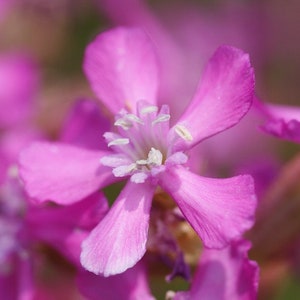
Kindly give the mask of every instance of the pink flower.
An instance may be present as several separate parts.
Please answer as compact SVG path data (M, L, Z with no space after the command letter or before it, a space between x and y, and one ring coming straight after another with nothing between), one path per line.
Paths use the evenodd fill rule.
M100 138L94 138L102 134L103 131L109 131L111 124L110 120L100 111L99 107L96 102L88 99L78 99L72 107L69 113L65 119L61 132L60 137L60 141L74 145L86 148L95 150L102 149L106 149L107 145L104 139Z
M98 0L97 3L109 18L113 24L136 26L144 28L158 47L159 56L162 67L162 75L159 94L159 100L163 99L164 103L169 103L176 98L177 102L172 111L173 121L180 115L196 85L200 72L199 66L203 65L213 49L223 43L235 45L249 51L257 69L262 67L263 62L269 58L268 49L274 49L275 45L268 47L270 40L266 41L265 36L272 36L275 31L271 31L266 24L266 17L270 17L260 4L256 3L243 6L229 2L220 3L213 8L184 2L184 4L174 3L172 10L160 3L153 8L147 1L125 0ZM256 101L252 108L252 115L263 120L259 124L257 120L249 120L251 125L249 129L244 127L233 130L231 140L221 147L228 151L218 151L219 147L212 149L217 155L225 157L225 163L231 161L226 152L230 152L236 165L240 163L236 158L240 155L251 151L250 161L259 152L265 156L274 155L276 147L272 146L265 134L261 134L257 129L263 123L262 129L271 135L294 142L299 143L300 139L299 134L300 115L298 107L270 104ZM244 138L247 134L251 134L243 144L243 151L235 153L236 143L240 143L238 130ZM256 143L260 143L261 147L255 147ZM269 146L267 153L262 152ZM226 140L231 133L226 134ZM184 80L181 79L184 73Z
M183 300L204 299L217 300L221 299L226 300L252 300L257 299L258 282L259 278L258 272L259 272L257 263L248 259L247 252L251 246L249 241L243 240L238 241L234 241L227 247L221 250L215 250L205 249L201 256L201 259L189 292L178 292L173 297L170 295L173 300Z
M157 47L161 66L160 82L158 94L158 102L171 105L175 100L177 104L172 107L172 122L180 116L186 107L196 88L202 69L214 50L220 45L227 44L236 46L250 53L251 57L255 64L256 68L260 67L266 51L265 26L265 14L258 3L246 5L240 5L236 3L220 2L215 6L208 6L190 1L177 1L172 4L172 10L166 1L162 1L151 6L148 0L95 0L103 15L103 11L114 26L121 25L139 27L144 29Z
M298 107L284 105L264 103L255 98L255 106L262 115L264 119L263 125L261 126L264 131L270 134L279 138L291 141L296 143L300 143L300 108Z
M98 300L100 295L100 299L111 300L119 299L126 300L134 300L138 299L149 300L154 300L155 298L151 295L145 268L142 263L138 263L132 268L128 270L121 274L112 276L107 278L82 270L79 274L77 282L80 291L87 299L92 300Z
M157 60L150 41L144 33L137 29L118 28L99 35L87 48L84 65L85 72L95 92L105 106L115 117L115 130L104 134L109 149L102 151L89 150L61 143L36 143L22 152L20 159L21 174L28 193L39 202L49 200L64 204L71 204L100 188L110 183L129 178L128 182L108 213L104 218L93 230L82 246L81 261L85 268L97 274L111 275L120 273L133 266L145 254L151 202L158 185L172 196L185 217L202 239L205 246L211 248L222 248L252 226L256 202L252 177L245 175L224 179L213 179L202 177L191 172L183 165L188 161L187 151L205 139L235 125L247 112L252 102L254 86L254 78L248 55L235 48L227 46L220 47L209 61L194 97L186 110L177 122L170 128L171 113L168 106L157 107L157 92L159 81Z
M34 114L35 110L34 104L34 100L38 87L39 76L36 66L30 58L23 54L10 54L0 54L0 126L1 130L0 139L0 182L4 181L6 177L6 173L11 166L16 163L20 150L36 139L41 139L42 135L37 128L33 127L31 118Z
M1 107L0 114L0 126L5 127L15 125L19 125L23 122L28 120L33 113L33 101L37 91L38 85L38 73L35 64L27 57L23 54L9 54L3 55L0 55L0 103Z

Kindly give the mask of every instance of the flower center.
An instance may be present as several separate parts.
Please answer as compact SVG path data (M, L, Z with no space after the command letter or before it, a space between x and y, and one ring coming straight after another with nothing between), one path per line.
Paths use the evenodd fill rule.
M131 176L131 181L138 183L142 183L150 176L154 176L165 170L166 166L174 164L184 164L187 160L187 156L181 152L172 153L172 140L170 137L169 123L170 117L168 105L163 105L159 111L157 106L147 104L143 101L139 101L137 107L137 114L133 114L123 110L116 116L116 120L114 124L117 128L119 132L106 132L104 135L108 145L114 153L108 156L102 157L101 162L102 164L113 168L113 174L117 177ZM175 128L178 138L189 139L190 136L181 125Z

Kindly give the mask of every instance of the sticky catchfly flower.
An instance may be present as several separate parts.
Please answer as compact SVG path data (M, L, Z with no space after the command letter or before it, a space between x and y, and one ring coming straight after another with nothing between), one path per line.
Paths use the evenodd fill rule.
M145 254L152 198L158 186L171 195L187 220L198 234L207 248L222 248L252 226L256 202L252 177L247 175L243 175L225 179L213 179L200 176L189 171L185 164L188 159L188 150L207 138L235 125L247 112L252 102L254 86L254 78L248 55L238 49L228 46L223 46L218 49L209 61L194 97L186 110L178 120L172 120L172 113L167 105L158 106L156 98L159 80L157 59L152 44L144 32L138 29L130 29L122 27L108 31L98 36L87 48L84 65L84 69L93 89L103 104L115 117L113 130L104 133L108 148L100 151L90 150L60 143L35 143L20 155L21 174L29 195L39 201L52 200L62 204L69 204L106 185L124 178L130 178L106 216L92 231L82 245L81 262L85 268L97 274L111 275L120 273L134 265Z

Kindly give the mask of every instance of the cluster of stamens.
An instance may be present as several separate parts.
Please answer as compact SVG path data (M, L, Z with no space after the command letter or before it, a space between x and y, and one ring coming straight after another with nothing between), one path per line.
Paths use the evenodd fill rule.
M181 164L186 162L187 156L181 152L172 153L172 140L170 137L169 123L170 117L168 105L163 105L159 111L157 106L147 104L139 101L138 105L137 114L129 113L123 109L118 115L114 124L118 129L118 133L112 132L106 132L104 136L109 147L113 149L114 153L108 156L102 157L101 162L102 164L113 168L113 174L117 177L131 176L131 181L138 183L144 182L150 175L154 176L163 171L168 164ZM175 127L176 136L188 140L192 138L189 132L180 124Z

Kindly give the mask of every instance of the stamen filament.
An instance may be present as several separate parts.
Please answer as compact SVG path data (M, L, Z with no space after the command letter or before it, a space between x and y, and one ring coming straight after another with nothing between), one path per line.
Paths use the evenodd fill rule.
M142 108L140 112L142 113L140 114L146 114L156 112L158 111L158 107L156 106L147 106L143 108Z
M155 120L152 121L152 126L153 126L158 123L165 122L170 120L170 115L168 114L162 114L158 116L157 116Z

